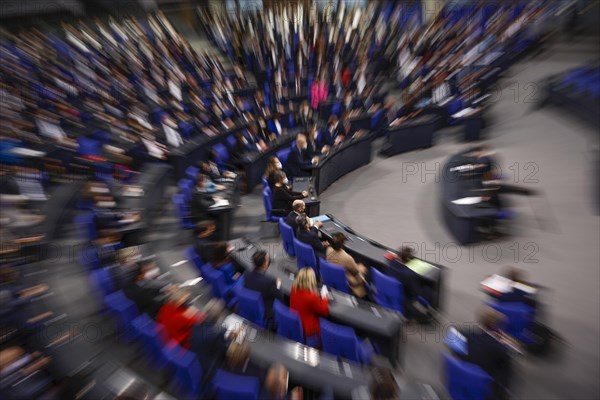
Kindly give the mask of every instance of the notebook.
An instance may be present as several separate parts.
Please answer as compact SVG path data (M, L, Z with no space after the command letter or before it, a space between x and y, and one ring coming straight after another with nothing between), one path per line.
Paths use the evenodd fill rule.
M411 270L419 275L425 275L431 270L435 268L437 268L428 263L418 259L413 258L412 260L405 264Z

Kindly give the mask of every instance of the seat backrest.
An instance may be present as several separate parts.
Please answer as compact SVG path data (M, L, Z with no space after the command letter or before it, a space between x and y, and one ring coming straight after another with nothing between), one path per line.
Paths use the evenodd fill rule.
M330 354L358 362L361 362L359 342L353 329L345 326L332 323L325 319L321 318L320 320L321 338L324 351Z
M261 181L263 185L263 188L270 188L269 185L269 184L266 178L262 176Z
M304 243L295 238L294 237L293 241L297 259L297 264L299 268L303 268L309 266L314 269L317 276L319 276L316 261L316 257L313 249L311 246Z
M104 296L114 292L115 288L110 275L108 271L103 268L92 270L89 274L90 279L94 288L100 291L100 293Z
M469 400L484 400L489 391L492 378L477 365L459 360L443 352L444 361L445 381L446 388L452 399Z
M215 374L212 382L215 393L218 400L258 400L260 385L258 378L234 374L219 369Z
M80 155L100 156L101 154L102 145L100 141L82 136L76 139L79 145L78 152Z
M275 322L277 326L277 334L281 336L300 343L304 343L304 338L302 325L298 313L290 309L278 300L275 300L273 306Z
M324 284L330 287L345 293L350 293L350 290L346 275L345 269L342 266L327 262L327 261L322 258L320 258L319 264L321 276Z
M101 269L103 267L98 255L96 248L93 246L89 246L81 251L79 258L80 264L90 271L97 269Z
M263 201L266 215L266 219L269 221L273 218L272 212L272 208L271 191L268 187L264 187L262 193L263 197Z
M227 137L227 144L230 149L231 149L235 146L236 140L236 139L235 135L232 134Z
M238 305L237 313L242 317L260 326L264 326L265 320L265 315L264 304L261 293L242 287L242 285L238 285L235 290L238 301L237 305Z
M203 277L206 279L211 286L213 295L218 298L223 299L226 297L227 291L228 289L225 277L222 273L213 268L213 267L210 263L206 263L201 269Z
M290 147L286 147L281 150L277 152L277 157L280 161L283 167L285 167L286 164L288 159L291 152L291 148Z
M199 168L192 166L188 166L186 169L186 177L191 180L195 180L199 172Z
M280 233L282 240L284 249L288 255L293 257L296 255L293 242L294 238L294 234L292 228L285 222L283 218L279 218L279 227Z
M376 291L374 298L377 303L383 306L400 312L404 315L404 295L402 283L397 280L382 273L375 268L371 268L371 279L372 283L375 287Z
M196 252L193 246L189 246L184 249L184 254L187 259L192 262L198 271L201 271L201 267L205 264L201 258Z
M187 211L186 209L184 195L182 194L173 194L172 199L175 209L175 211L179 219L183 222L187 217Z
M486 303L501 313L505 315L507 319L507 323L504 329L508 334L516 338L521 337L524 330L530 326L533 321L534 315L534 309L530 306L521 303L505 302L507 303L491 302Z
M197 357L193 352L188 351L180 346L175 342L171 340L163 349L163 354L170 368L173 372L175 387L175 391L183 397L193 397L197 398L200 394L200 382L202 382L202 369Z
M90 240L95 240L97 237L97 232L96 227L94 221L94 214L91 212L85 212L80 214L75 217L75 223L77 231L81 238L86 238Z
M218 143L213 146L213 150L216 154L216 158L215 162L221 167L225 166L229 160L229 154L227 148L224 144L220 143Z
M185 201L187 202L191 201L192 196L193 182L192 180L188 179L181 179L178 183L178 187Z

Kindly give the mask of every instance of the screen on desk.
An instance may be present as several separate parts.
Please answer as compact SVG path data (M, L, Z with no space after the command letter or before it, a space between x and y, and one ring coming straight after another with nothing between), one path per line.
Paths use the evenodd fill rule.
M419 275L427 275L427 273L431 270L436 268L436 267L428 263L418 259L412 259L408 263L404 264L410 269Z

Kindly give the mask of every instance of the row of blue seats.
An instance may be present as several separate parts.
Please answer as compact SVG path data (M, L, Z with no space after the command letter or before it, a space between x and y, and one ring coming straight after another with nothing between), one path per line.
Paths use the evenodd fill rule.
M328 262L322 258L317 259L312 247L296 239L292 228L284 222L283 217L279 221L279 229L283 244L284 251L289 255L297 258L297 264L298 268L309 267L313 268L318 277L320 276L324 284L339 291L350 294L350 288L347 281L345 269L341 266ZM403 284L397 280L387 276L371 266L370 272L373 290L372 297L379 305L404 314L405 312L403 303L404 299Z
M597 100L600 99L600 68L598 67L583 66L574 69L567 72L562 75L560 83L561 87L572 89L578 94Z
M153 368L166 373L171 377L169 391L186 398L203 398L212 392L219 400L228 400L232 398L259 399L260 383L258 379L234 374L221 370L217 370L212 380L207 382L198 359L194 353L186 350L173 341L164 345L164 328L145 314L140 314L135 304L120 291L116 291L109 272L103 268L98 268L90 271L90 278L93 286L100 295L106 310L116 321L119 328L119 338L129 343L138 342L141 346L142 356Z
M370 363L374 350L369 341L361 341L352 328L340 325L321 319L321 337L304 337L301 321L297 313L276 299L273 309L277 335L316 348L321 341L324 351L335 356L362 363ZM191 246L185 249L185 255L201 272L202 276L212 287L212 291L214 296L227 302L229 308L235 308L237 314L256 325L266 329L268 322L266 318L262 296L260 293L244 288L242 276L235 284L227 286L223 275L209 264L203 262Z

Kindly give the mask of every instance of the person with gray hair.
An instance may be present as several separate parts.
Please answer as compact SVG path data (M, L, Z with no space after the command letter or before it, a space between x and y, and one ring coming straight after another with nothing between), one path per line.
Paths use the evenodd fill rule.
M318 231L316 227L310 225L310 219L304 214L297 217L296 221L298 228L296 234L296 238L300 241L312 247L317 257L325 258L325 254L327 246L330 246L328 242L319 240Z

